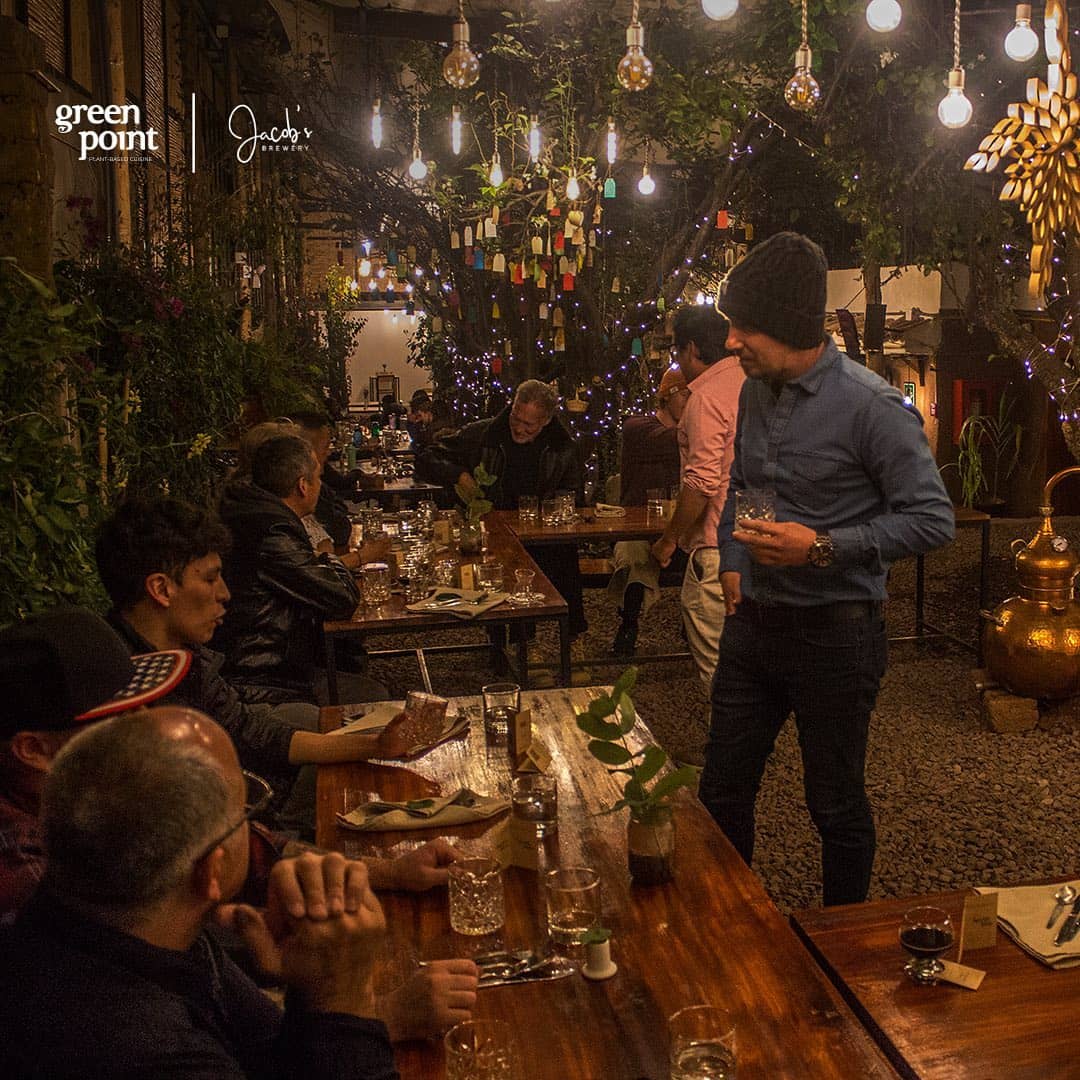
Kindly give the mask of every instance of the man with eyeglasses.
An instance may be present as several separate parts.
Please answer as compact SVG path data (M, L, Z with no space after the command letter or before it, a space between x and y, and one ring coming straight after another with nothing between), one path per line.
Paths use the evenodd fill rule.
M373 1018L372 973L386 924L363 865L333 853L280 861L272 871L265 911L232 902L248 874L247 786L228 735L204 715L170 709L129 714L99 723L71 740L56 758L43 795L43 822L48 862L43 884L13 927L0 934L0 1013L7 1076L60 1078L116 1076L270 1078L284 1076L377 1080L397 1078L386 1026ZM282 1013L205 932L210 922L229 928L242 940L260 974L288 989Z
M578 445L557 415L558 395L547 383L529 379L519 386L510 405L493 418L477 421L436 442L417 458L416 477L451 488L457 485L468 494L480 493L472 474L480 463L496 480L486 494L497 509L517 509L519 496L530 495L543 499L560 491L574 492L580 504L583 494L584 475ZM533 559L565 600L569 610L569 629L572 636L583 634L588 627L584 614L581 579L575 544L525 546Z
M689 555L681 593L682 612L688 643L707 693L713 680L724 617L724 600L719 578L719 553L715 533L726 498L734 447L739 395L744 379L737 359L726 350L727 321L713 306L691 304L681 307L675 314L673 359L683 371L691 390L678 426L681 466L681 484L673 515L651 550L662 568L668 566L677 546Z

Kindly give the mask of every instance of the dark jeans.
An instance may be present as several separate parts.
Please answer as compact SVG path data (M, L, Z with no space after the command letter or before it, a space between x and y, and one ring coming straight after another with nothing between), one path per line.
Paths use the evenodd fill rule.
M789 714L794 710L803 764L806 803L822 841L824 905L862 902L867 896L875 849L874 822L863 784L869 722L887 659L883 617L861 606L839 605L818 609L772 611L747 603L725 622L712 689L712 723L698 796L749 866L753 856L756 798L767 760Z

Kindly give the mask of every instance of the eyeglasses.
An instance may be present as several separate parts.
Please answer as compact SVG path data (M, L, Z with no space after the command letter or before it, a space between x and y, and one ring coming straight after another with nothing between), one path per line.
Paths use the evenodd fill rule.
M246 770L241 770L246 783L245 811L243 816L205 848L196 858L196 862L200 861L221 845L236 831L245 824L265 811L273 801L274 791L270 784L259 776Z

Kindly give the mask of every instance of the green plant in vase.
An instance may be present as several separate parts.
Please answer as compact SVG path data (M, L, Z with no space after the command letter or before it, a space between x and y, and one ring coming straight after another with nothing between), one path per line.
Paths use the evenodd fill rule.
M628 854L631 877L639 883L650 884L671 880L674 849L674 823L670 802L671 797L678 789L696 784L698 770L692 766L683 766L660 775L668 761L667 752L653 743L633 752L625 739L637 724L637 714L630 694L636 682L637 668L632 666L620 675L609 694L601 694L576 718L579 728L589 737L588 750L613 776L624 777L621 796L605 813L629 809Z
M483 551L482 517L493 509L493 504L487 497L486 490L493 485L497 478L486 470L480 462L471 473L473 484L466 484L459 481L455 486L455 491L465 508L465 522L461 530L460 549L463 554L475 554Z

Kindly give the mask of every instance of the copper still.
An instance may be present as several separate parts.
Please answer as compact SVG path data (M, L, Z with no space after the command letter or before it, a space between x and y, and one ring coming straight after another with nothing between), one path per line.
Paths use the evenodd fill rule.
M1052 521L1051 493L1058 482L1067 476L1080 473L1080 466L1073 466L1057 472L1045 484L1040 512L1043 523L1029 544L1018 538L1012 544L1021 594L1007 599L992 612L984 612L983 645L986 666L991 677L1015 695L1034 698L1061 699L1080 694L1080 603L1073 598L1074 582L1080 569L1080 561L1066 537L1055 534Z

